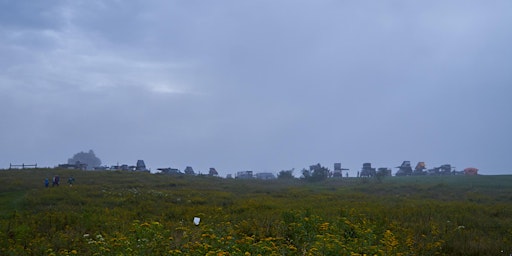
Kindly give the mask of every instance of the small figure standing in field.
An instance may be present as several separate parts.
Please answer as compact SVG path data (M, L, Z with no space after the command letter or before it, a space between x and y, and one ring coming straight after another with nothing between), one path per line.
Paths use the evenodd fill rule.
M50 187L49 186L49 179L47 178L45 178L44 183L46 188Z
M70 187L72 186L75 180L73 177L69 177L68 179L68 183Z
M58 175L55 175L53 178L52 187L57 186L59 186L60 178Z

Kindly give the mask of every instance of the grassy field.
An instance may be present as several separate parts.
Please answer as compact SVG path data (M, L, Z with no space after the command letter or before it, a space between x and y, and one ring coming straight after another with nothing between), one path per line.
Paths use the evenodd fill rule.
M382 180L352 178L311 183L296 179L267 181L225 179L203 176L173 176L128 172L96 172L44 169L30 170L0 170L0 255L508 255L512 253L512 176L389 177ZM44 179L60 174L62 184L58 187L44 188ZM69 186L66 181L71 176L75 178L74 186ZM193 222L195 216L202 220L196 227Z

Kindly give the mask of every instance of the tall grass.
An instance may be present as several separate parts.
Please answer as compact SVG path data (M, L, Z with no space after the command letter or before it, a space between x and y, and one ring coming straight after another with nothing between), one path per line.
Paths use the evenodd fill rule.
M171 176L129 172L96 172L44 169L0 171L0 255L259 255L494 255L507 255L512 252L512 176L444 177L390 177L381 181L355 178L311 183L298 180L271 181L223 179L204 176ZM57 174L61 176L61 186L45 188L43 180ZM196 227L192 222L193 217L201 217L201 223ZM71 175L76 179L72 187L66 182Z

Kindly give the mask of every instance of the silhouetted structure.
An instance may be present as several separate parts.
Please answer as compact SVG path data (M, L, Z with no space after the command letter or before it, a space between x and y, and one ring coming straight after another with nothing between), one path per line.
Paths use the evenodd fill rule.
M71 163L65 164L60 164L56 167L58 168L65 169L82 170L87 170L88 165L85 163L79 162L81 161L77 161L73 164L69 164Z
M234 178L239 179L250 179L254 178L253 176L253 172L251 171L240 171L242 172L237 172L236 177Z
M377 175L380 176L392 176L392 170L388 168L382 168L382 167L377 169Z
M195 173L192 167L191 166L187 166L184 171L185 174L190 175L195 175Z
M143 160L138 160L136 164L135 169L137 171L149 171L146 167L146 166Z
M426 168L425 162L418 162L412 174L415 175L425 175L426 173L426 171L424 171Z
M399 169L395 175L396 176L407 176L412 175L412 168L410 162L411 161L403 161L402 165L395 168L399 168Z
M180 170L175 168L170 168L171 167L167 168L158 168L157 170L161 171L162 174L181 174L181 171Z
M276 179L276 176L272 173L257 173L256 176L257 179L264 180L271 180Z
M348 171L350 169L346 168L342 168L341 165L341 163L334 163L334 166L333 177L338 178L344 177L343 176L343 171L346 170Z
M363 166L360 173L360 177L372 177L376 175L376 169L371 167L371 163L363 163Z
M24 163L20 165L14 165L10 163L9 169L16 169L20 168L22 169L31 168L35 168L33 169L37 168L37 163L35 164L24 164Z
M209 176L218 176L218 173L215 168L209 168Z
M429 175L451 175L456 174L453 172L452 174L452 166L449 164L445 164L438 167L433 168L428 170L427 173Z
M132 166L128 166L127 164L123 164L121 165L114 165L110 167L110 170L119 171L127 171L134 170L134 167Z

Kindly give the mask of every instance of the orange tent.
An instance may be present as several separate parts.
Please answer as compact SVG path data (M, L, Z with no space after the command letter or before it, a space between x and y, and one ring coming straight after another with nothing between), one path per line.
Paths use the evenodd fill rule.
M464 171L465 175L478 175L478 169L476 168L471 167L469 168L465 168Z

